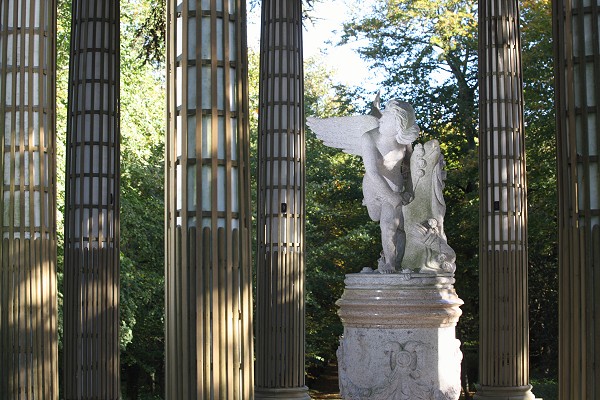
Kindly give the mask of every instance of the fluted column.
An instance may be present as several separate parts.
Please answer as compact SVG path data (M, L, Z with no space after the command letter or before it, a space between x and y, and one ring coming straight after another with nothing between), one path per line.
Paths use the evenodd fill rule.
M253 399L252 277L250 259L249 142L245 0L168 0L167 5L167 82L166 201L166 396L171 399Z
M479 5L479 53L480 131L479 135L480 167L480 328L479 376L480 384L476 399L534 399L529 383L528 338L527 226L526 181L523 111L523 97L518 2L514 0L480 0Z
M119 140L119 0L75 0L72 4L67 139L64 276L64 399L120 399L119 361L119 183L120 166Z
M600 318L600 208L600 133L598 125L600 121L600 1L561 0L553 2L554 24L557 133L559 214L559 384L559 399L564 400L576 399L589 400L600 398L600 326L598 322Z
M303 85L302 25L301 18L302 6L300 0L262 0L259 112L258 209L257 311L256 341L257 345L256 398L309 399L308 390L305 385L304 282L304 241L305 219L304 193L305 171Z
M3 187L0 199L0 229L2 235L0 277L0 397L14 399L58 399L56 264L56 237L55 84L56 5L54 0L12 0L0 2L0 136L2 140L2 172Z

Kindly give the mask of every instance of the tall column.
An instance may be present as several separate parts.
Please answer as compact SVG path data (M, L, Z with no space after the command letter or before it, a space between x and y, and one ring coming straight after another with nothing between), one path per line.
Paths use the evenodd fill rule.
M559 276L560 280L559 303L559 396L561 400L573 399L590 400L600 398L600 282L600 133L599 129L600 117L600 2L596 0L562 0L553 2L554 24L557 132L559 215Z
M302 21L302 5L300 0L262 0L259 112L258 209L257 313L256 341L257 345L256 399L309 399L308 390L305 385L304 286L304 243L305 219L304 192L305 172L303 84Z
M480 386L476 399L534 399L529 382L528 339L527 234L526 183L521 55L518 4L517 0L480 0L479 5L479 53L480 129L479 137L480 165L480 350L479 372Z
M75 0L72 4L72 13L67 133L67 161L65 223L64 310L64 399L120 399L119 360L119 180L120 169L119 158L119 0Z
M0 226L2 237L0 250L0 392L3 397L14 399L58 399L56 264L56 193L55 178L56 172L55 149L55 69L56 5L54 0L12 0L0 2L0 136L2 140L2 170L3 187L0 202Z
M252 277L250 260L249 141L245 0L168 0L167 5L167 83L166 200L166 396L171 399L253 399Z

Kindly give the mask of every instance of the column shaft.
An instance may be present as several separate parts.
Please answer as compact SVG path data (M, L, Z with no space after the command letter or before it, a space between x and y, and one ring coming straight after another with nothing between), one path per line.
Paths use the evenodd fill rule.
M56 195L55 178L56 172L55 149L55 53L56 3L51 0L12 0L0 2L0 136L2 140L2 195L0 199L0 229L2 236L0 252L0 392L3 397L14 399L58 399L56 264Z
M252 307L252 279L250 258L249 143L245 0L182 1L168 0L167 8L167 118L165 206L166 210L166 396L172 399L253 399Z
M64 399L116 399L120 398L119 359L119 186L120 165L119 98L119 0L77 0L72 3L67 138L65 230L64 312Z
M599 164L600 148L600 135L597 124L600 113L600 3L596 0L563 0L553 2L555 51L556 108L557 122L557 167L559 204L559 399L564 400L571 399L592 400L600 397L600 318L600 168Z
M258 212L257 309L257 361L256 398L309 398L305 384L304 303L304 240L305 220L304 192L305 174L302 31L302 8L300 0L262 0L262 7L259 109Z
M479 375L481 385L476 398L481 399L533 399L529 383L528 360L527 227L524 130L520 34L518 2L514 0L479 1L480 145L480 352Z

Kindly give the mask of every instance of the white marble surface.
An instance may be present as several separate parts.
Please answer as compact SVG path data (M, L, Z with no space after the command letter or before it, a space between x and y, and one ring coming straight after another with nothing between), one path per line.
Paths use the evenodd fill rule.
M430 274L455 273L455 251L448 245L444 227L444 220L446 208L443 193L446 176L444 159L437 140L431 140L423 144L412 144L420 136L414 109L410 104L394 99L387 102L383 111L379 109L379 102L376 98L371 115L363 115L320 119L308 117L307 124L325 144L362 157L365 170L363 181L363 204L367 207L369 218L380 223L382 249L377 271L383 274L397 273L409 269L413 271Z
M455 337L454 328L449 327L436 329L428 328L410 329L360 328L345 328L338 350L339 375L341 395L344 399L397 400L446 400L457 400L460 394L460 364L462 357L459 341Z
M453 287L454 280L451 275L441 276L413 273L383 275L374 273L348 275L346 279L346 289L341 299L337 303L340 307L339 314L344 325L344 331L338 351L340 389L343 399L352 400L457 400L460 394L460 366L462 355L459 342L455 336L455 326L460 314L461 301L456 294Z
M363 203L367 208L371 220L380 222L382 247L378 270L382 273L392 273L400 270L406 239L403 220L403 206L413 199L409 174L410 158L412 151L412 142L417 139L420 131L416 122L414 109L410 104L394 99L387 102L383 111L379 110L378 98L376 100L373 115L325 118L326 119L308 118L306 123L325 144L362 157L365 169L363 181Z

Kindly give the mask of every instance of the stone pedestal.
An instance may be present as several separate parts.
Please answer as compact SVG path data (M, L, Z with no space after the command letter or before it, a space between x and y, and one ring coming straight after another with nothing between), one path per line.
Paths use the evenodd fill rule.
M339 377L341 394L344 399L360 400L365 399L374 400L417 399L456 400L460 394L460 366L462 355L459 342L455 337L455 326L461 313L459 306L463 304L456 294L453 286L454 278L450 275L434 275L411 273L390 274L363 273L347 275L345 282L346 286L342 297L337 303L340 308L338 312L345 328L338 352Z

